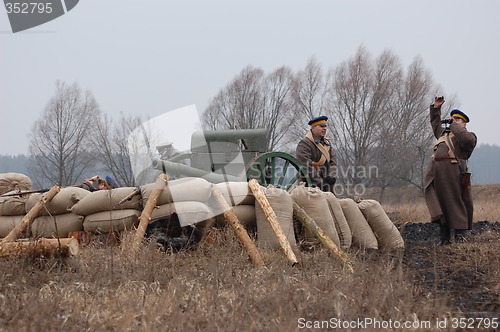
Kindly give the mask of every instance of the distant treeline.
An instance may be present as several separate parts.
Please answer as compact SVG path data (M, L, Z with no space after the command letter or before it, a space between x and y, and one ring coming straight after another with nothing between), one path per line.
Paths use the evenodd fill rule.
M482 144L475 149L469 161L469 168L472 173L472 184L500 184L500 146Z
M483 144L475 148L469 163L469 167L472 173L472 180L473 184L500 184L500 146ZM29 157L25 155L9 156L11 155L0 155L0 173L14 172L29 175L28 166Z

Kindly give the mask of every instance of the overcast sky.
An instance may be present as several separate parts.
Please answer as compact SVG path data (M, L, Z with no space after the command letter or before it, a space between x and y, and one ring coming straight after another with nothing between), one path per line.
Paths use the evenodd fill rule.
M443 95L458 95L460 109L470 116L469 130L476 132L479 143L500 145L500 130L496 124L498 115L500 87L500 1L491 0L459 1L455 0L339 1L292 0L282 1L184 1L81 0L75 8L57 19L24 32L12 33L5 10L0 8L0 107L1 113L0 154L14 155L27 153L29 131L55 90L55 81L78 82L81 88L91 90L103 111L117 118L120 113L153 117L170 110L193 104L202 112L207 106L210 99L247 65L258 67L269 72L285 64L295 70L302 69L313 55L325 68L334 67L355 54L361 44L375 57L388 48L400 58L405 69L418 55L422 58L425 66L432 72L434 80L443 87Z

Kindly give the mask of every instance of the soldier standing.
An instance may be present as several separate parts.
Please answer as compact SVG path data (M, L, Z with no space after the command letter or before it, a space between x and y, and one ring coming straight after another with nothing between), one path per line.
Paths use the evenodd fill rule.
M328 116L320 116L310 120L308 123L311 127L305 137L298 144L296 148L296 156L300 163L304 166L313 185L319 187L321 190L333 192L335 181L336 183L336 164L331 145L330 139L326 138Z
M441 244L451 244L451 229L455 229L455 241L460 242L465 242L465 231L472 229L473 205L470 189L470 174L467 168L467 160L471 155L477 143L477 136L466 129L466 125L469 121L469 117L460 110L454 110L450 113L451 119L441 121L441 107L444 102L444 97L435 97L434 103L430 107L430 121L435 136L438 140L434 146L434 153L425 178L425 198L431 217L432 222L440 224ZM449 126L442 128L442 122Z

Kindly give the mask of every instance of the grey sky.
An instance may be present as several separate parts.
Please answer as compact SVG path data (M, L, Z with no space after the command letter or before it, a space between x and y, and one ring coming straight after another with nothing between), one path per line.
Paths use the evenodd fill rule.
M104 111L114 116L121 113L153 117L170 110L193 104L202 112L211 98L248 64L269 72L284 64L295 70L303 68L312 55L326 68L335 66L354 55L361 44L375 57L385 49L390 49L401 59L404 67L408 66L416 56L420 56L436 82L441 83L445 95L457 94L460 108L472 118L468 128L477 133L479 142L500 145L500 132L496 125L497 94L500 90L500 1L459 1L455 0L413 1L313 1L174 1L82 0L73 10L51 22L16 34L11 32L5 10L0 9L0 104L2 129L0 133L0 155L27 153L28 133L49 99L54 93L56 79L70 83L77 81L82 88L91 90Z

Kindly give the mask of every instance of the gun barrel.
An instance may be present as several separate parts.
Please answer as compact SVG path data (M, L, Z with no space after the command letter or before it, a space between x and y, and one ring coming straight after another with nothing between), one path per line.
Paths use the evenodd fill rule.
M174 163L166 160L157 159L153 161L152 166L157 169L174 176L183 177L198 177L203 178L209 182L213 183L217 183L233 181L239 182L246 181L246 178L232 175L209 172L178 163Z

